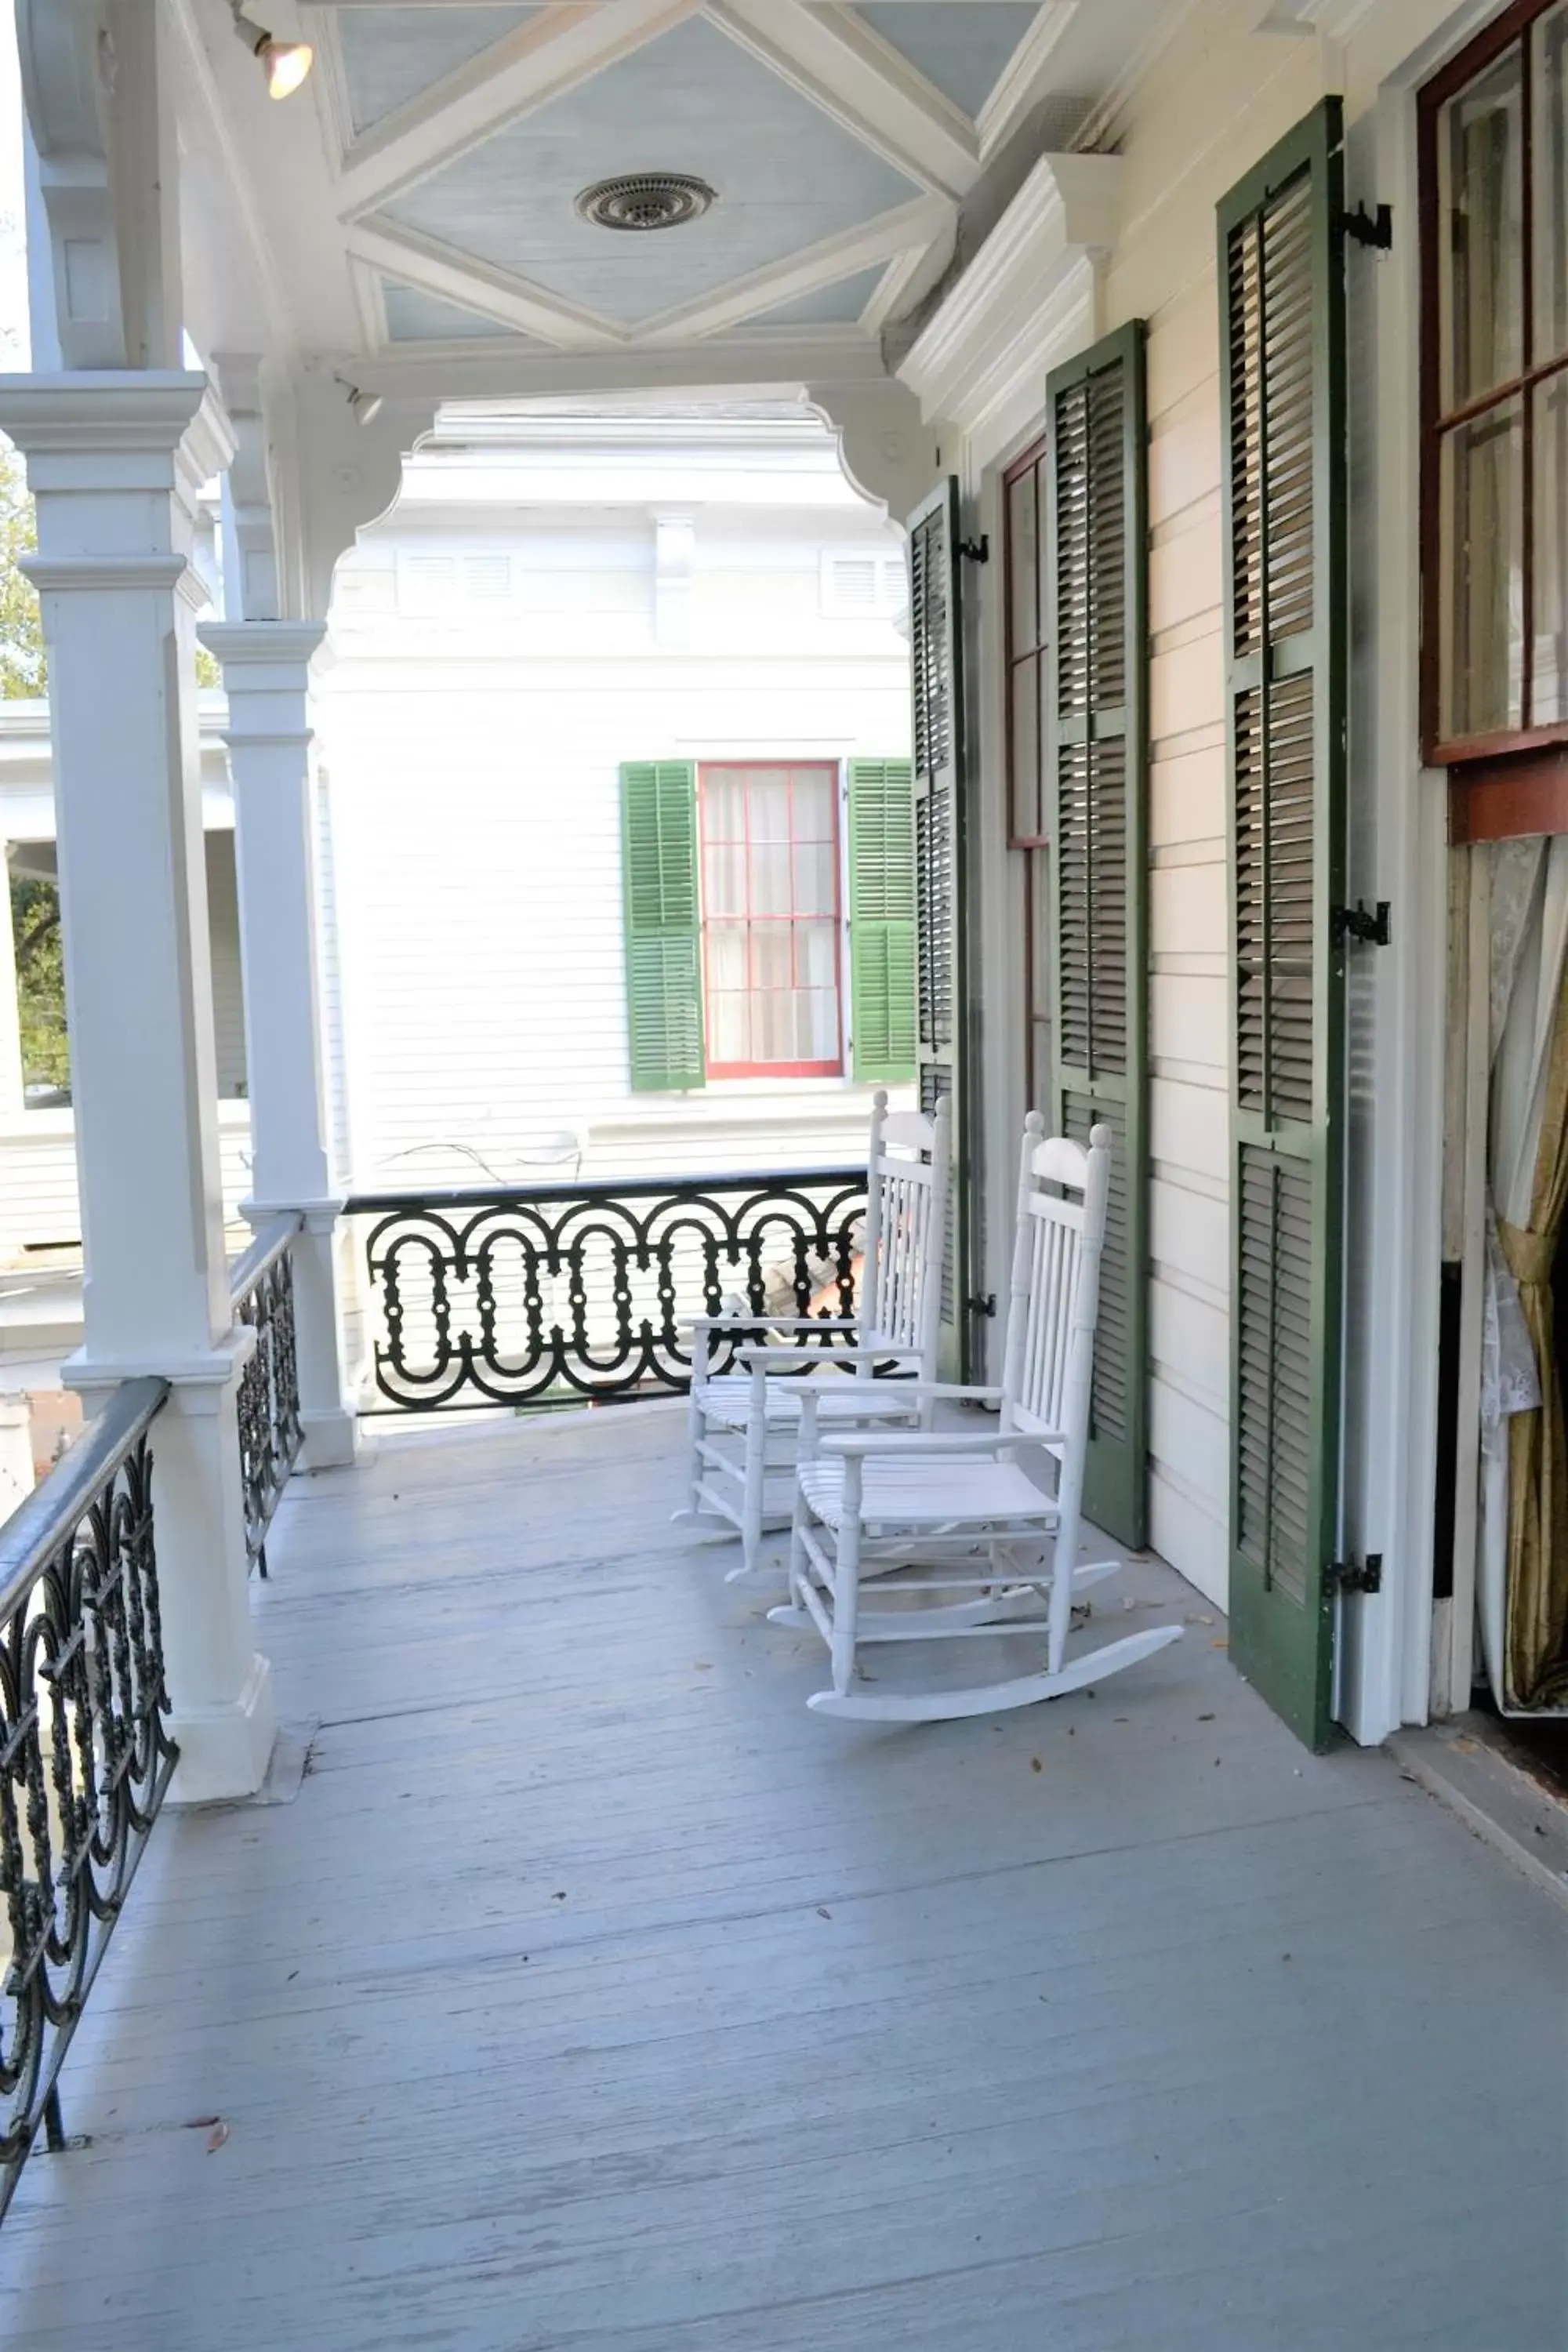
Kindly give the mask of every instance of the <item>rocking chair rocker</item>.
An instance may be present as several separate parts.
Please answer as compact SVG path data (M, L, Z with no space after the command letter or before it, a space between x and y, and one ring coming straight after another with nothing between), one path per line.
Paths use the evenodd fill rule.
M917 1424L924 1412L924 1386L934 1375L950 1168L950 1108L943 1097L931 1118L917 1112L889 1114L885 1090L873 1097L859 1316L848 1318L733 1314L696 1318L689 1415L689 1507L674 1515L678 1520L729 1526L741 1533L743 1555L730 1581L754 1570L764 1529L789 1527L804 1395L810 1396L816 1424L851 1428L873 1421ZM710 1369L714 1344L734 1328L802 1333L817 1345L742 1345L736 1350L744 1371L713 1373ZM874 1381L877 1366L892 1367L914 1378ZM844 1335L857 1344L819 1347L827 1334ZM809 1378L780 1379L814 1363L819 1368Z
M1030 1113L1024 1136L1003 1384L998 1388L922 1383L917 1393L927 1409L945 1399L999 1404L1000 1424L992 1432L820 1433L816 1403L805 1383L787 1604L769 1612L771 1622L816 1627L831 1651L833 1686L807 1701L816 1713L864 1721L908 1722L951 1719L1030 1705L1104 1680L1181 1638L1180 1625L1160 1625L1067 1657L1074 1598L1118 1570L1118 1560L1076 1565L1110 1176L1110 1130L1094 1127L1088 1151L1065 1138L1044 1139L1039 1114ZM1033 1625L1047 1635L1045 1670L954 1691L861 1691L855 1682L858 1645L1026 1633ZM1032 1480L1023 1463L1031 1454L1039 1467L1056 1465L1055 1494ZM923 1595L942 1590L974 1593L971 1600L928 1607ZM873 1605L861 1607L860 1582L877 1577Z

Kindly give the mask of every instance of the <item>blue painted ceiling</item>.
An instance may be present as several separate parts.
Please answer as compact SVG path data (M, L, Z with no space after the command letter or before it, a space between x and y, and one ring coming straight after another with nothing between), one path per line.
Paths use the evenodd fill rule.
M505 129L386 206L386 217L516 274L628 326L713 292L731 280L853 227L921 194L918 186L708 22L691 18ZM578 218L572 201L582 188L604 176L640 170L694 172L719 190L719 201L704 218L673 230L640 236L600 228ZM913 14L1027 16L1018 6L947 9L921 5Z
M855 12L972 120L978 114L1037 13L1037 0L976 0L976 5L943 5L930 0L863 0Z
M883 276L886 265L879 264L798 298L757 313L745 324L820 324L852 323L858 320Z
M536 344L541 350L551 348L537 339L522 335L463 306L383 277L381 284L389 339L394 343L436 341L503 340L514 343Z
M526 0L526 5L344 8L338 13L338 23L353 126L361 133L430 88L540 11L544 0Z

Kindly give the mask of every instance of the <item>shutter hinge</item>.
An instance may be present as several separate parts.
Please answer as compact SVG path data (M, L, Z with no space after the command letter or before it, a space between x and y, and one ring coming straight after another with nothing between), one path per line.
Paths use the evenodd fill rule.
M997 1311L997 1301L995 1293L972 1296L966 1302L967 1309L974 1315L994 1318Z
M969 560L983 564L989 562L989 535L985 532L978 540L967 539L959 541L959 553Z
M1393 250L1393 207L1387 203L1379 204L1373 215L1363 202L1352 212L1344 212L1340 218L1343 234L1367 247L1384 251Z
M1374 1594L1382 1591L1383 1555L1370 1552L1362 1564L1345 1561L1330 1561L1324 1570L1324 1584L1329 1591L1344 1593Z
M1363 901L1358 900L1354 908L1338 907L1331 911L1331 928L1334 945L1342 946L1351 939L1359 943L1382 947L1391 943L1390 901L1378 901L1374 909L1368 909Z

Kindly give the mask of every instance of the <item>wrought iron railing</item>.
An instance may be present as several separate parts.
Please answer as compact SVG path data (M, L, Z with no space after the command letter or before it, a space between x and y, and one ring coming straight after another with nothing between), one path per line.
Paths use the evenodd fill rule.
M481 1188L356 1195L345 1210L363 1224L377 1412L428 1412L546 1405L683 1391L690 1381L690 1319L739 1298L764 1328L769 1313L846 1315L854 1309L857 1250L867 1202L863 1169L654 1178L520 1190ZM713 1369L722 1370L734 1354L734 1343L714 1349Z
M252 1565L267 1576L266 1535L300 1448L302 1436L295 1338L291 1246L303 1221L297 1213L281 1216L265 1228L230 1270L231 1304L235 1321L255 1328L258 1342L242 1372L237 1400L240 1454L247 1549Z
M123 1384L82 1437L0 1529L0 2216L41 2126L51 2148L65 2145L58 2084L63 2061L178 1758L168 1736L148 1431L168 1393L168 1382L150 1377Z

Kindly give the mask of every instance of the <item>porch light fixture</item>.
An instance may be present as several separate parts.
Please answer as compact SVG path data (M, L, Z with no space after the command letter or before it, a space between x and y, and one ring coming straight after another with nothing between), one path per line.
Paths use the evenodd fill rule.
M384 394L377 393L367 394L356 386L345 384L343 386L351 411L356 423L362 426L370 425L384 406Z
M237 0L231 0L235 32L245 46L262 64L268 95L277 101L287 98L300 87L310 71L313 60L313 47L308 43L278 40L269 31L245 16Z

